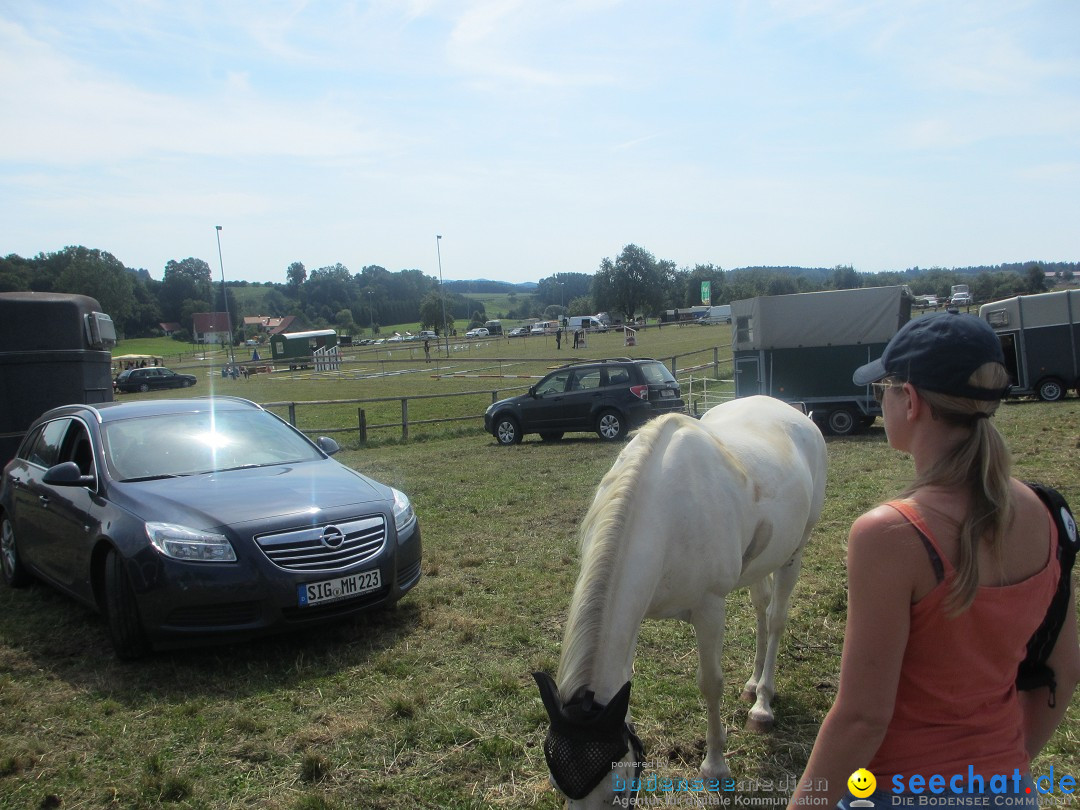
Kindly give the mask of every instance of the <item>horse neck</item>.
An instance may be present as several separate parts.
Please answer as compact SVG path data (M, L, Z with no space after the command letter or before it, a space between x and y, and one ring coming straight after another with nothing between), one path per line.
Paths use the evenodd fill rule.
M581 593L582 599L578 610L571 610L564 639L564 651L560 664L558 682L563 697L568 699L579 686L587 685L601 703L605 703L631 678L638 634L649 603L640 591L636 592L614 580L604 583L594 580L592 586ZM589 598L597 596L603 606L597 609L597 601ZM576 592L573 607L579 605Z
M634 531L628 519L653 445L654 434L647 434L634 440L641 445L631 453L625 451L602 481L593 504L582 524L582 565L570 607L557 680L561 695L567 700L579 686L587 685L598 701L606 703L631 677L638 634L655 590L656 544L642 533Z

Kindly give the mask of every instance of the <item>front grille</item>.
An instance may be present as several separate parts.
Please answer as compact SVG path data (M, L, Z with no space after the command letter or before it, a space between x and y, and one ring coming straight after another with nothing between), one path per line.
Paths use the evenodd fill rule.
M259 547L274 564L286 570L306 572L329 572L343 570L376 557L383 550L386 540L386 523L381 514L337 523L315 526L287 532L259 536L254 539Z

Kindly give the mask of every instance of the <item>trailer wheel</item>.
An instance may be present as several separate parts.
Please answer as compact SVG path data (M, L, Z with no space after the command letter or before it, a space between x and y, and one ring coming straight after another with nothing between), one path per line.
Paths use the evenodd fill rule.
M826 423L828 430L832 435L843 436L849 435L855 432L858 423L853 412L845 408L839 408L830 412L826 418Z
M1049 378L1044 380L1039 384L1038 393L1039 398L1044 401L1051 402L1057 401L1061 399L1065 396L1066 390L1064 384L1059 380L1055 378Z

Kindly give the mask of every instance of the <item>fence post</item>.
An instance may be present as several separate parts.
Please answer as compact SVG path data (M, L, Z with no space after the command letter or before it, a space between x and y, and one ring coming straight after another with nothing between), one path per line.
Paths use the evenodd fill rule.
M289 419L290 424L295 428L297 424L296 419L296 402L290 402L288 407Z
M361 443L367 444L367 434L366 411L362 408L358 408L358 422L360 438Z
M719 365L718 354L718 347L714 347L713 350L714 379L720 379Z
M403 397L401 401L402 405L401 412L402 410L402 440L408 440L408 398Z

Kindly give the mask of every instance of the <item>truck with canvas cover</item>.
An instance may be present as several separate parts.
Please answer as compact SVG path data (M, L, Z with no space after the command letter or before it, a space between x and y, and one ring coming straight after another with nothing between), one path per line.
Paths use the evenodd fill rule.
M731 303L735 389L737 397L766 394L802 407L826 431L835 435L847 435L869 426L881 412L869 386L856 386L851 379L855 369L880 357L893 334L911 318L912 295L906 286L890 286L760 297L735 301Z
M1052 292L1018 296L981 305L978 315L987 322L999 336L1013 385L1010 396L1035 395L1045 401L1055 401L1063 398L1071 387L1080 395L1080 290L1063 290Z
M111 348L117 344L114 324L96 299L81 295L33 292L0 293L0 388L4 393L0 400L0 467L13 457L25 432L35 418L51 408L67 404L96 404L113 400L113 385Z

